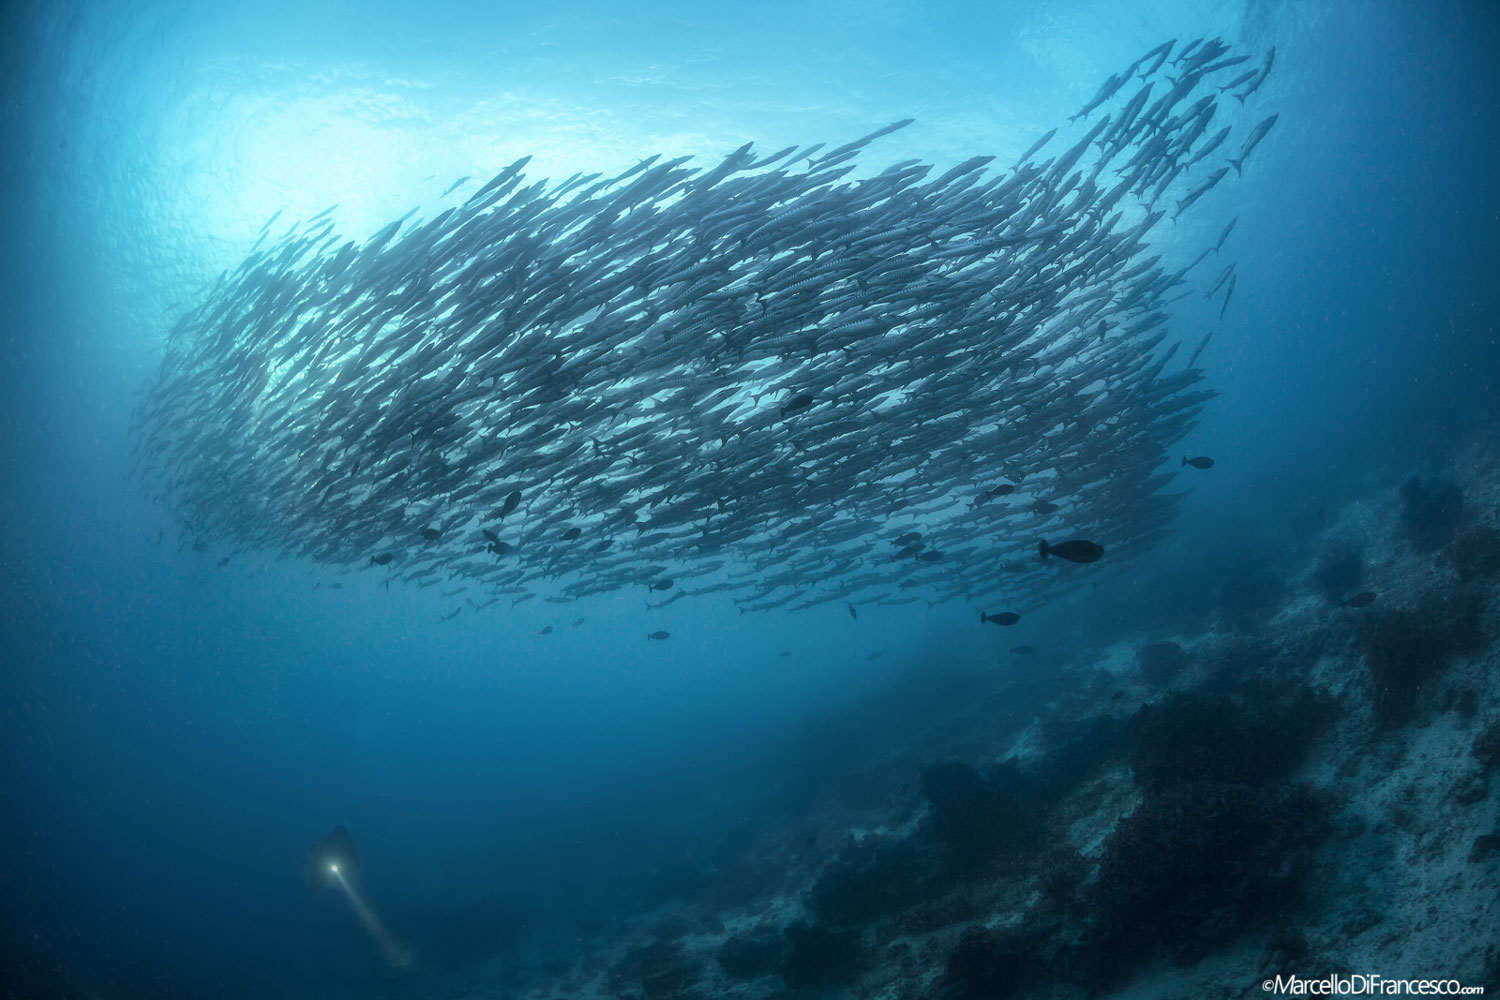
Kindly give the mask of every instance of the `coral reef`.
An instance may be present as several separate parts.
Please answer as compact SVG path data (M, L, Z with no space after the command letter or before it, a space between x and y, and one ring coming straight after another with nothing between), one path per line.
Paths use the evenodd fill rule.
M1406 724L1417 714L1421 691L1435 677L1444 671L1455 656L1478 651L1486 643L1481 620L1482 602L1476 594L1458 594L1430 599L1418 610L1401 609L1373 618L1365 633L1364 640L1374 710L1381 724L1389 728Z
M869 837L846 847L835 861L824 869L809 894L809 908L819 920L834 926L855 927L873 922L919 902L932 891L938 876L937 865L931 852L924 853L908 841L887 841Z
M1500 461L1479 453L1456 457L1451 468L1485 472L1453 484L1407 483L1320 514L1309 543L1276 559L1234 557L1187 589L1219 594L1212 614L1153 616L1143 628L1046 668L966 673L962 694L903 700L840 778L828 778L810 811L720 853L724 869L691 905L685 889L593 966L580 967L564 993L660 1000L716 995L772 1000L800 994L931 1000L1024 997L1215 995L1278 971L1436 968L1477 986L1500 965L1500 841L1494 775L1500 767L1500 663L1489 640L1500 628L1500 533L1487 522L1500 507ZM917 704L932 706L922 725L905 725ZM897 721L908 735L886 739Z
M1177 962L1192 962L1238 935L1255 918L1296 906L1312 866L1313 852L1327 834L1328 805L1305 787L1259 788L1230 782L1184 781L1149 794L1136 811L1122 821L1105 846L1096 883L1089 890L1087 907L1096 920L1077 959L1102 986L1162 950Z
M1209 781L1254 785L1288 776L1302 763L1315 737L1333 720L1334 706L1328 698L1307 688L1272 700L1234 699L1196 692L1184 693L1142 708L1133 721L1134 744L1129 760L1137 782L1149 795L1180 784Z
M1037 816L1038 797L1014 761L997 766L986 776L981 776L972 766L956 761L942 761L921 769L921 792L931 808L928 823L932 836L946 848L949 864L961 868L970 867L1033 847L1042 831Z

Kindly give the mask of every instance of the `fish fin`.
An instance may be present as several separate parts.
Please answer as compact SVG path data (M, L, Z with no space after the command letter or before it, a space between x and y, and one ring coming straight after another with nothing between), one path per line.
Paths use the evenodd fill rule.
M1039 548L1040 558L1042 561L1046 561L1048 554L1048 546L1044 539L1039 544Z
M1242 168L1243 158L1238 160L1232 159L1228 161L1235 169L1238 176L1242 176Z

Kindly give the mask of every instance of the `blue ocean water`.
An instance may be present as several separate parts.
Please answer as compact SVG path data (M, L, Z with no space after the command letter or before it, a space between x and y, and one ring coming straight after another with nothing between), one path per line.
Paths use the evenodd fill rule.
M878 167L912 156L945 168L981 152L1006 165L1087 101L1104 79L1162 41L1217 35L1257 57L1275 45L1275 69L1253 105L1280 120L1242 173L1151 239L1179 257L1211 243L1231 216L1238 291L1225 314L1196 294L1174 306L1172 331L1188 350L1212 326L1202 363L1218 396L1184 445L1219 462L1194 480L1170 539L1118 577L1062 597L1005 636L1041 651L1027 671L1212 610L1219 581L1237 572L1287 578L1329 510L1414 471L1436 475L1464 436L1494 417L1500 148L1500 15L1490 3L991 3L809 2L743 5L390 3L19 3L4 11L3 331L0 335L0 899L0 974L14 997L500 996L539 984L644 915L717 891L767 826L814 827L823 787L895 753L921 722L959 709L972 689L968 670L1017 671L964 603L745 615L722 595L647 613L635 591L441 622L447 603L364 574L333 591L326 569L272 552L195 553L127 475L130 415L161 359L168 328L249 252L268 217L308 218L332 204L341 232L363 239L467 175L482 179L528 153L533 178L625 169L652 152L716 160L738 146L850 141L896 119L917 121L863 153ZM361 889L414 962L393 969L336 891L309 897L302 867L308 845L342 822L359 843Z

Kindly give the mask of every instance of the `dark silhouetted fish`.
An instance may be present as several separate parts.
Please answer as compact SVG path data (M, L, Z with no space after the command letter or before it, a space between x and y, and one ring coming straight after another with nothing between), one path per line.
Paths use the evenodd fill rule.
M981 624L990 623L1005 626L1011 626L1016 624L1022 619L1019 614L1012 612L1004 612L997 614L991 615L981 611L980 619Z
M1202 470L1210 469L1215 465L1215 461L1211 457L1203 456L1198 456L1190 458L1183 456L1181 466L1191 466L1197 469Z
M647 634L647 640L666 640L670 638L670 632L663 630L658 630Z
M538 634L544 636L552 634L554 630L553 626L547 625L540 630Z
M429 527L421 529L420 534L423 539L428 542L433 542L441 538L442 533L439 529Z
M848 612L851 618L857 620L858 617L855 605L852 603L847 603Z
M1045 561L1049 555L1055 555L1064 560L1076 563L1091 563L1099 560L1104 552L1103 547L1091 541L1085 540L1069 540L1051 546L1044 540L1039 543L1040 558Z
M1276 122L1280 115L1272 114L1253 129L1237 157L1229 160L1237 174L1241 173L1244 161L1258 144L1264 139Z
M780 408L782 417L800 412L809 408L814 401L814 396L809 393L803 393L795 396Z
M395 556L391 553L382 553L371 557L370 562L377 565L389 565L393 560Z
M669 590L673 587L674 583L673 579L669 578L663 578L649 584L649 589L653 591L664 591Z

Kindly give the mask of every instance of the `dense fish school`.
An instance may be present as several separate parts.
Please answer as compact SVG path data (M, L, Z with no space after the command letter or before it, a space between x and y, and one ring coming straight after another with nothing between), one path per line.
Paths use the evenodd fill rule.
M635 586L657 607L686 595L729 591L742 609L1000 598L1021 609L1162 539L1175 511L1170 453L1208 398L1194 357L1171 366L1166 310L1192 269L1168 270L1147 239L1162 219L1182 213L1248 157L1276 119L1240 118L1239 106L1265 82L1275 50L1256 65L1215 38L1176 51L1167 42L1108 80L1084 109L1074 145L1039 161L1056 129L1003 172L979 155L933 177L934 167L908 159L870 177L855 174L858 153L904 121L832 150L793 147L758 157L747 143L710 170L652 156L619 176L528 182L519 159L461 204L422 222L396 221L363 244L340 240L327 211L254 253L173 328L162 365L135 415L136 474L200 548L216 543L273 550L429 586L457 579L478 597L557 600ZM1092 539L1110 554L1095 567L1037 559L1038 540ZM1245 143L1210 128L1226 95Z

